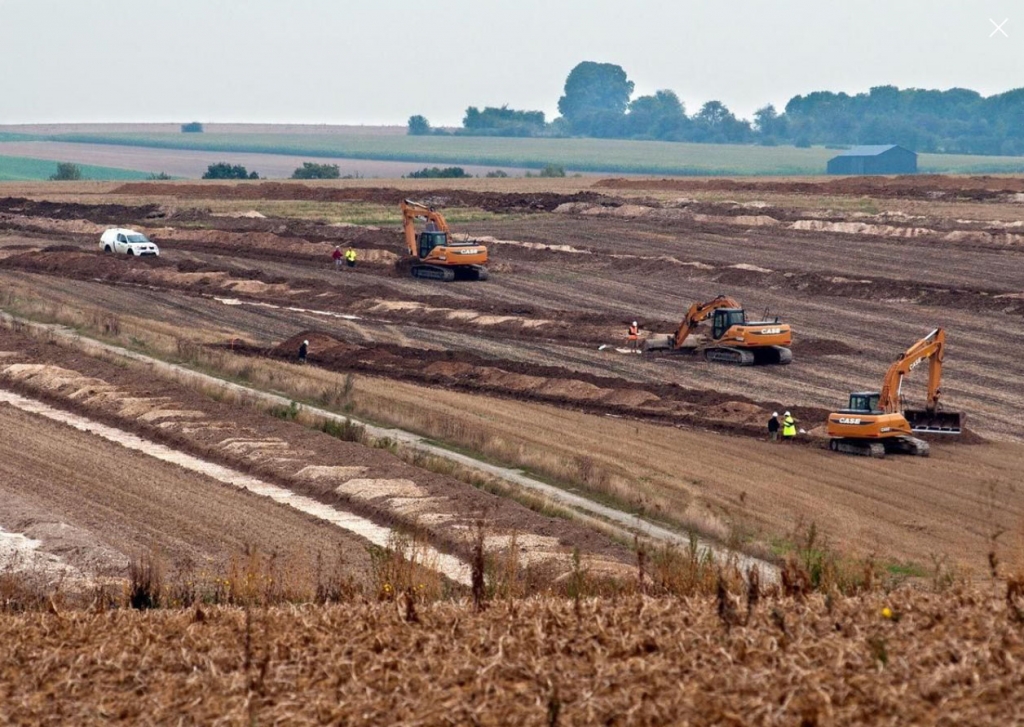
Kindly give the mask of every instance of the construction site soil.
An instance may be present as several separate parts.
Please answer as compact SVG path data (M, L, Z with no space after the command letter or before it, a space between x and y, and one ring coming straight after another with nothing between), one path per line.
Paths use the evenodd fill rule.
M408 192L397 189L312 187L305 185L124 185L94 206L81 194L75 204L31 207L24 201L0 201L0 279L9 290L36 290L58 305L109 311L185 332L208 344L278 359L293 357L299 340L309 338L313 366L420 385L424 391L466 392L511 402L536 402L627 421L667 424L709 436L686 479L729 489L713 453L764 437L763 425L771 411L794 411L811 446L790 457L812 470L790 471L782 458L777 477L789 481L827 470L838 455L817 451L826 413L844 404L850 391L879 389L884 372L904 349L938 326L948 333L941 406L966 413L971 435L933 439L933 461L983 464L990 455L999 474L1024 438L1024 230L1011 201L1020 178L922 178L801 182L773 180L604 180L580 195L437 190L448 206L471 204L505 213L499 218L458 224L454 232L482 240L490 248L492 279L484 283L437 284L396 276L393 264L404 248L397 208L393 227L338 226L312 220L215 216L202 210L202 199L247 199L324 197L395 205ZM694 355L630 355L624 352L626 326L635 318L644 334L673 332L689 305L725 293L740 300L752 318L779 316L794 329L793 365L780 367L735 367L707 364ZM160 259L134 260L100 254L95 243L104 225L124 220L138 224L162 246ZM876 194L888 204L884 212L807 207L805 195L859 196ZM843 464L843 477L868 493L882 481L874 463ZM361 256L355 271L336 271L328 256L335 244L354 245ZM909 406L924 405L926 375L921 367L908 378L903 389ZM721 200L729 188L773 195L770 202ZM817 511L810 490L788 506ZM918 462L879 464L906 477ZM858 496L847 504L868 522L868 504ZM958 196L963 203L943 208L934 193ZM918 556L937 541L913 545ZM629 193L628 202L601 191Z
M165 196L195 199L278 200L296 200L326 202L364 202L395 207L411 193L407 190L385 187L361 188L340 188L312 187L300 184L265 182L258 184L232 185L208 185L129 183L117 187L112 193L118 195ZM568 195L552 193L509 193L477 192L466 190L437 189L416 191L418 200L435 207L475 207L491 212L517 212L550 211L567 202L595 202L605 199L604 195L586 192Z
M881 176L867 177L863 176L807 181L708 178L704 179L630 179L620 178L598 180L592 187L596 189L678 191L695 192L718 191L800 194L857 195L877 197L936 199L946 197L980 201L1006 198L1007 194L1024 193L1024 179L1019 177L997 176L912 175L891 177Z
M146 366L119 365L0 327L0 386L212 462L254 475L289 490L420 536L432 545L468 558L473 548L471 532L477 520L486 522L486 536L499 542L517 532L522 543L526 563L553 575L569 566L569 553L578 548L586 557L625 562L629 553L606 537L576 523L541 515L507 499L493 495L453 478L409 465L388 451L337 438L240 403L217 401L173 381L153 376ZM119 511L118 520L111 520L109 533L102 519L67 516L80 527L94 530L99 538L124 552L128 543L143 551L152 548L181 566L182 549L151 536L159 509L131 509L135 494L127 491L120 503L113 488L87 495L76 490L77 478L60 478L49 487L58 503L77 497L92 497L96 507ZM181 476L190 483L190 501L181 508L204 508L224 486L197 476ZM279 547L269 529L258 535L252 531L250 545L268 550ZM146 458L133 452L106 451L111 466ZM186 555L207 554L214 548L197 534ZM245 507L281 510L281 506L251 495ZM366 550L338 531L348 550L355 548L365 564ZM239 545L248 536L236 529L229 541ZM221 529L231 531L231 518L219 513ZM30 488L17 494L47 499ZM316 532L334 528L313 520ZM530 547L533 539L544 547Z

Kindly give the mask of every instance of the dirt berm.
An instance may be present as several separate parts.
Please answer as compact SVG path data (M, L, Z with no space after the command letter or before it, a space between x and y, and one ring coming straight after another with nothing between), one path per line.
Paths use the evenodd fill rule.
M444 189L411 192L394 188L327 188L288 183L267 182L259 184L210 185L127 183L113 190L112 194L151 196L172 196L196 199L295 200L327 202L364 202L392 206L411 196L437 207L475 207L494 212L523 212L550 211L567 202L583 202L598 203L609 198L597 193L581 192L569 195L544 192L502 193Z

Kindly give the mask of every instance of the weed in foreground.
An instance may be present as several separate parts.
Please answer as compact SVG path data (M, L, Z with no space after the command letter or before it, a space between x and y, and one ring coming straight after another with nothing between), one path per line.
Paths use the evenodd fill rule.
M158 608L162 605L163 585L163 576L162 569L154 558L148 555L131 558L128 569L127 602L132 609L143 610Z

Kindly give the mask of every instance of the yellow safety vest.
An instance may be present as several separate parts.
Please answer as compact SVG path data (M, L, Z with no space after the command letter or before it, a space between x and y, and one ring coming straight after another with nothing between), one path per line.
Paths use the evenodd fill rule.
M783 436L785 437L796 436L796 430L795 421L791 415L783 420Z
M346 260L350 261L354 261L356 258L356 253L355 251L350 249L345 254Z

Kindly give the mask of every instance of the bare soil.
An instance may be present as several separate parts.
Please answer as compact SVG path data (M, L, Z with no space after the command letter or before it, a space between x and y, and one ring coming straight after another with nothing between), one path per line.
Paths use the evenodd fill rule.
M196 331L197 337L253 354L288 359L300 338L310 338L312 364L419 388L409 397L472 396L529 417L537 406L555 404L567 417L623 418L621 459L643 479L644 459L630 452L629 438L652 437L654 423L672 435L645 456L673 463L660 477L686 470L675 486L693 500L708 502L721 520L751 518L778 535L798 521L826 522L837 540L869 553L873 541L889 556L927 562L931 551L983 564L984 548L997 528L1012 528L1020 510L1010 482L1024 457L1024 356L1024 244L1007 195L1018 194L1019 178L921 178L892 180L636 180L603 182L580 194L534 190L516 193L435 187L440 206L470 205L503 213L503 218L462 225L455 231L487 240L494 274L488 283L433 284L397 276L390 261L402 251L398 214L393 228L335 227L312 221L225 218L174 210L167 200L207 197L342 200L394 204L409 192L394 188L293 185L124 185L115 199L136 203L105 211L103 197L31 207L24 201L0 201L0 281L41 290L63 305L97 307ZM942 389L944 409L965 412L973 436L932 441L932 460L887 459L879 462L834 456L813 446L762 450L761 420L772 411L794 410L806 430L819 430L827 412L844 403L849 391L879 388L886 367L909 345L940 325L949 339ZM794 363L787 367L713 367L691 357L618 355L629 320L638 319L644 332L672 332L689 304L722 293L738 298L753 316L777 315L794 327ZM160 260L125 260L96 253L94 226L114 212L147 227L162 246ZM838 205L809 210L806 194L852 198L877 194L887 202L884 213L851 211ZM354 271L336 272L328 259L334 244L354 244L365 258ZM904 387L909 405L923 404L925 376L919 368ZM721 201L728 190L770 197L771 203ZM611 445L579 437L576 445L602 451ZM674 436L687 438L681 460L663 453L681 446ZM956 536L957 525L967 521L971 532Z
M229 561L249 548L275 554L296 568L312 569L318 553L327 568L336 565L360 582L367 582L370 558L360 539L286 507L241 491L44 418L0 404L0 424L5 434L0 440L0 492L6 504L1 516L3 528L41 540L45 549L60 556L83 571L100 577L125 577L129 559L150 556L173 571L226 572Z
M524 551L544 568L555 571L569 567L569 553L578 548L586 557L599 556L604 560L628 560L627 552L609 539L575 523L543 516L511 501L483 491L458 480L411 466L386 450L342 440L237 403L215 401L175 383L154 378L142 367L119 367L60 346L37 342L22 334L0 328L0 349L10 352L0 360L0 381L4 386L211 461L245 471L329 505L357 513L388 526L422 534L429 542L468 559L472 549L473 526L482 521L488 537L520 533L524 539L535 537L544 546L535 553L524 545ZM189 497L201 503L203 488L226 489L217 483L182 474L198 481ZM159 538L143 539L140 548L164 549ZM222 512L210 510L211 520L229 529ZM103 525L95 519L81 526L102 530ZM180 504L172 506L186 518L190 512ZM154 503L155 512L172 505L163 501ZM55 493L47 491L40 503L56 498ZM410 486L417 494L418 503L410 502ZM128 451L125 455L130 461L142 456ZM237 544L243 536L235 534L228 542ZM75 487L75 479L69 478L64 487ZM257 541L264 546L273 539Z
M775 192L798 194L861 195L880 197L937 199L946 198L968 199L975 201L1001 199L1008 194L1024 192L1024 179L1013 176L912 175L904 176L848 177L806 181L707 178L703 179L664 179L660 180L604 179L595 183L594 188L620 190L632 189L670 191L750 191L762 193Z

